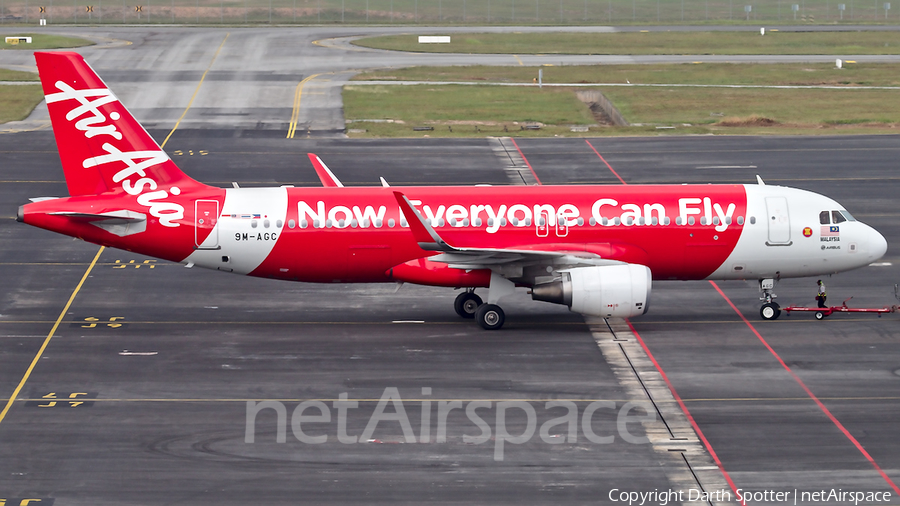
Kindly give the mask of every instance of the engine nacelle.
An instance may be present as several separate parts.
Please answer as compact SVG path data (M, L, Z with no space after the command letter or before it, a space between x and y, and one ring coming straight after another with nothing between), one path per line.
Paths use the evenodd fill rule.
M648 267L636 264L616 265L574 268L560 273L561 277L552 281L535 285L532 290L532 299L566 305L572 311L588 315L604 317L630 317L642 315L648 311L652 277Z

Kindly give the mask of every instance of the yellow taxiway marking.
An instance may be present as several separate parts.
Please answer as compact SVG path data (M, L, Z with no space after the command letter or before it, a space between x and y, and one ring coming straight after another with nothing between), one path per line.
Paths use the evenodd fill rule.
M313 401L328 402L351 401L375 403L380 402L381 398L352 398L348 399L332 398L91 398L91 402L152 403L201 403L264 402L268 401L281 402L298 402ZM539 403L539 402L562 401L581 403L604 402L648 402L645 398L640 399L558 398L492 398L488 399L478 398L404 398L404 402L422 402L426 401L441 402L460 401L464 402L479 401L502 402L514 401ZM681 399L685 402L784 402L809 401L809 397L776 397L774 398L707 398ZM900 397L828 397L819 399L830 401L889 401L900 400ZM20 402L45 401L45 398L19 398L13 400ZM678 401L672 400L657 400L658 403L674 403Z
M524 66L524 64L522 60L520 59L518 55L513 55L514 57L518 62L520 66Z
M218 56L228 38L231 33L226 33L226 35L214 54L207 68L202 75L200 80L187 106L173 128L161 144L160 147L163 149L170 138L186 115L197 95L208 73Z
M351 398L347 399L331 398L220 398L175 398L171 399L161 398L137 398L133 399L121 398L115 399L91 398L90 402L130 402L163 403L167 402L174 403L209 403L248 402L264 402L268 401L281 402L295 402L314 401L327 402L350 401L375 403L380 402L381 398ZM478 401L503 402L515 401L534 402L564 401L589 403L599 401L628 402L649 402L645 399L570 399L560 398L534 399L512 398L475 399L449 398L413 398L407 399L403 398L403 402L420 402L429 401L440 402L461 401L465 402ZM46 401L45 397L35 399L16 399L20 402L37 401Z
M58 328L74 300L90 273L96 265L98 260L105 248L101 246L86 270L82 278L74 290L35 357L26 371L24 376L17 386L4 408L0 414L0 422L2 422L13 403L31 374L34 368L41 357ZM213 56L208 67L204 72L186 108L172 129L161 144L160 147L164 147L178 127L186 115L197 95L208 73L216 59L220 53L230 34L226 34Z
M317 74L313 74L300 81L296 87L293 107L292 114L286 138L289 139L293 139L296 131L297 122L299 118L301 100L303 88L306 83L322 74L317 72Z
M0 414L0 422L2 422L10 408L24 386L58 328L62 322L78 293L94 267L101 254L105 248L101 246L96 255L72 293L67 302L31 363L27 369L23 377L19 383Z

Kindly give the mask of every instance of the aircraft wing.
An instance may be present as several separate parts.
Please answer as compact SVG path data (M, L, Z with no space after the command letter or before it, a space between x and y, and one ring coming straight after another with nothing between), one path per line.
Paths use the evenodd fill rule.
M394 191L395 197L417 243L423 250L441 252L436 255L428 257L429 261L444 263L453 268L468 270L489 269L509 278L530 278L548 274L547 266L556 270L584 266L595 266L625 264L625 261L605 257L604 253L613 254L617 248L602 247L595 250L574 248L572 244L545 244L532 247L526 246L514 249L478 248L455 247L447 243L421 214L414 208L409 200L402 192Z

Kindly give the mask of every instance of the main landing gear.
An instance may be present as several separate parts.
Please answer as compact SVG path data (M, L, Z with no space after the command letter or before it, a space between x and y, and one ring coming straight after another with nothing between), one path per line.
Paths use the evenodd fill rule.
M775 283L775 279L770 278L759 280L759 285L763 295L759 298L763 303L760 309L760 315L762 319L769 320L776 320L781 314L781 309L778 303L774 302L776 296L773 292Z
M478 295L474 293L474 288L470 288L457 296L453 306L460 317L471 319L475 318L477 309L483 304L483 300Z
M475 319L481 327L487 330L495 330L501 328L505 320L505 314L501 307L495 304L485 304L481 298L474 293L474 289L470 289L458 295L454 303L454 307L458 315L467 319Z
M499 299L513 293L515 286L513 282L495 273L492 272L487 304L475 293L473 287L458 295L454 303L454 308L459 316L470 319L474 318L481 327L486 330L499 330L505 322L505 313L497 303Z
M486 330L496 330L501 328L505 321L505 316L504 312L500 306L493 304L482 304L476 311L475 317L480 326Z

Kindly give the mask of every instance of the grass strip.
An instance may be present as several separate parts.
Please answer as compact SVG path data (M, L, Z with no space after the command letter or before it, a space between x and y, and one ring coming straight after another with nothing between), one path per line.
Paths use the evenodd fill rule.
M693 54L700 55L758 55L765 54L788 55L806 54L887 55L900 53L900 32L769 32L763 37L757 32L734 32L713 31L709 32L645 32L600 33L566 32L534 33L468 33L452 34L450 44L419 44L416 35L394 35L357 39L354 44L370 48L403 51L443 53L505 54L599 54L645 55L650 54L675 55Z
M472 124L495 124L542 123L554 125L587 125L595 122L587 106L580 102L570 90L547 89L542 90L530 87L512 88L504 87L444 85L380 86L357 86L349 85L344 87L343 97L346 120L383 119L399 120L411 125L449 124L462 122Z
M0 68L0 81L36 82L39 82L39 78L37 73L4 69Z
M767 85L900 86L900 64L886 63L847 64L840 70L830 63L749 64L705 63L695 64L543 66L543 83L607 83L750 85ZM424 66L398 69L387 69L362 73L354 77L354 80L465 81L534 83L538 74L538 68L521 66L515 67L471 66L437 67Z
M895 133L900 125L900 103L895 90L820 89L694 88L666 87L642 88L605 88L603 92L633 126L629 127L590 126L587 132L584 127L596 123L588 107L576 99L573 88L522 88L448 85L380 86L349 86L344 89L344 104L349 135L371 137L480 137L492 135L537 136L635 135L657 133L702 134L775 134L780 135L838 133ZM541 123L541 130L528 130L526 124ZM427 131L415 130L416 127L432 127Z
M4 123L10 121L17 121L25 119L40 102L44 98L41 85L7 85L5 86L0 86L0 123Z
M32 50L55 49L72 48L93 45L95 42L80 38L48 34L32 33L4 33L0 42L0 49L15 50ZM6 37L32 37L32 43L9 44L5 42Z
M657 125L679 125L683 124L716 126L725 123L742 126L770 126L785 125L794 127L819 128L837 125L865 125L889 127L900 123L900 102L897 98L900 91L884 90L820 90L721 88L626 88L604 89L603 93L611 100L630 123L649 123Z

